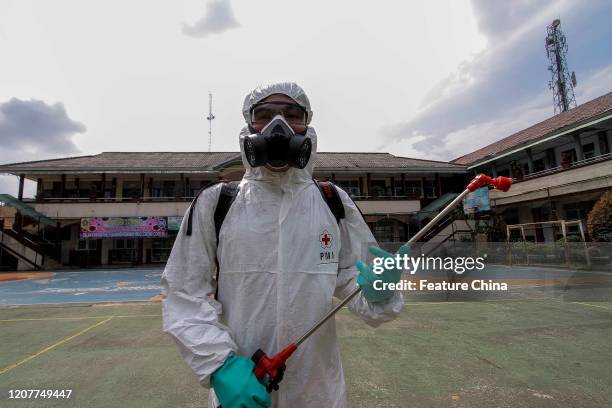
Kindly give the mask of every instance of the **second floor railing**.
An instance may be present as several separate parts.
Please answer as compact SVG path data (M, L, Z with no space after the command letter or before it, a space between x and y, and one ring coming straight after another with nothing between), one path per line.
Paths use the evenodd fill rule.
M161 202L184 201L191 201L196 197L192 196L179 197L170 196L166 197L81 197L51 197L27 198L23 202L34 203L113 203L124 202L128 203L147 202ZM423 197L419 195L359 195L350 194L352 200L421 200Z
M514 183L518 182L530 180L536 178L545 176L577 168L612 159L612 153L604 154L590 158L563 164L555 167L531 173L520 178L514 178Z

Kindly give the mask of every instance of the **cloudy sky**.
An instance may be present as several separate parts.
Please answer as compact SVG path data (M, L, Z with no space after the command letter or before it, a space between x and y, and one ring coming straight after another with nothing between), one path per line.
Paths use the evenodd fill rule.
M318 130L321 151L385 151L404 156L449 160L548 117L553 113L544 43L546 25L559 16L569 41L568 67L576 71L579 83L575 93L579 104L612 90L612 30L609 23L612 1L571 1L517 0L512 2L473 0L369 2L312 0L307 2L231 0L147 1L50 1L1 0L0 5L0 163L114 151L205 151L208 146L208 90L214 94L213 151L238 151L237 135L242 125L241 106L245 94L260 83L295 80L306 89L315 111L312 125ZM14 177L0 177L0 192L16 193Z

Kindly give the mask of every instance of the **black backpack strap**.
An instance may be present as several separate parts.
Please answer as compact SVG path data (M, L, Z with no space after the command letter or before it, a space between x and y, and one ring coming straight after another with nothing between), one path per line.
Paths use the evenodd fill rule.
M239 191L239 181L232 181L230 182L224 182L222 187L214 215L215 231L218 244L220 230L224 220Z
M191 237L192 233L192 230L193 212L196 206L199 197L203 191L216 185L220 183L218 182L212 184L202 188L197 194L193 200L190 206L187 223L186 235Z
M345 209L339 194L335 185L328 181L320 181L313 179L317 186L324 200L328 206L335 218L338 223L345 217Z
M232 204L236 197L239 190L239 182L235 181L230 182L223 182L214 215L215 230L216 238L216 245L218 245L219 233L223 222ZM202 191L220 183L215 183L200 190L192 202L188 216L186 234L188 236L192 235L192 222L193 214L198 198L202 192ZM219 267L218 261L215 256L216 272L216 278L217 286L215 292L214 298L218 299L218 289Z
M216 240L216 245L218 246L220 230L224 220L239 191L239 181L232 181L230 182L224 182L221 190L215 211L214 217ZM216 277L215 275L216 287L214 297L215 301L218 299L219 281L219 275L220 269L218 260L215 256L216 270Z

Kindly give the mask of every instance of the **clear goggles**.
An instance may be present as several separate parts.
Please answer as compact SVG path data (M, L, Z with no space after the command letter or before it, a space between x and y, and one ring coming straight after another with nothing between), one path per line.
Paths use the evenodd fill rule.
M307 113L306 109L299 105L294 103L282 102L263 102L253 105L250 111L250 115L252 124L257 125L264 126L270 122L277 115L281 114L291 126L306 126L307 117Z

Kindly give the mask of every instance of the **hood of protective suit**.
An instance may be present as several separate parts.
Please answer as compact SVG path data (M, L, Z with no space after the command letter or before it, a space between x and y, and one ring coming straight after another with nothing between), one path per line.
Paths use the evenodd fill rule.
M309 100L304 91L300 86L292 82L284 82L259 87L255 89L246 96L243 106L243 115L248 125L242 128L239 137L239 142L242 162L246 170L244 178L250 180L257 180L286 186L298 184L312 183L314 165L317 155L317 136L315 130L311 126L307 126L306 136L311 140L312 146L311 155L307 165L304 169L299 169L292 167L285 171L281 172L275 172L268 169L264 166L254 168L250 166L246 157L243 144L245 137L251 134L249 127L251 119L250 116L250 110L253 105L274 94L282 94L291 98L300 105L307 111L307 124L309 125L313 114L311 109Z

